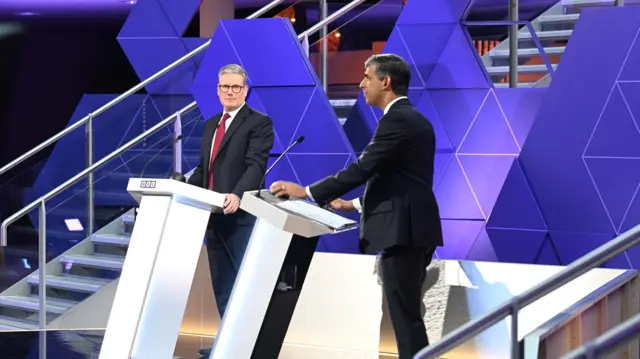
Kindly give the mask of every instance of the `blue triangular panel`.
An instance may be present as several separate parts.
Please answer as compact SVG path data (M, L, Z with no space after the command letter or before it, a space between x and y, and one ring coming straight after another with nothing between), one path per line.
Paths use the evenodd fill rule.
M518 160L515 160L505 180L490 217L487 223L487 227L496 228L507 228L545 231L547 228L532 192L521 168Z
M435 191L435 195L439 205L441 219L478 220L483 220L484 218L477 201L463 172L457 159L453 158L449 163Z
M460 25L456 25L446 46L441 54L433 71L426 81L426 87L430 89L441 89L454 88L458 89L467 88L490 88L493 86L489 78L486 74L483 66L475 50L471 45L469 39Z

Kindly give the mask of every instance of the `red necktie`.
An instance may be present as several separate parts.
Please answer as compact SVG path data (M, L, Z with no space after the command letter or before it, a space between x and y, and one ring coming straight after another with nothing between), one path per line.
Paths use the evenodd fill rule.
M208 188L213 190L213 167L216 156L220 146L225 134L226 128L226 120L230 117L229 113L225 113L221 119L217 128L212 149L209 170L209 184Z

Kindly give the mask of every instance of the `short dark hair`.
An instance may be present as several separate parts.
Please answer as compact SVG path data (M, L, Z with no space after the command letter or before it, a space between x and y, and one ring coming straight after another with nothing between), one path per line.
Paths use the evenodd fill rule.
M380 54L371 56L365 63L365 68L371 66L375 66L377 75L379 80L383 80L386 76L389 76L391 80L391 88L394 94L401 96L407 96L411 75L411 69L407 62L400 56L393 54Z

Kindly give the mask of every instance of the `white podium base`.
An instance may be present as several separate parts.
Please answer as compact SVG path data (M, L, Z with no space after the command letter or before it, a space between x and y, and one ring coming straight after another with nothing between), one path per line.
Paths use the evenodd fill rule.
M290 246L293 235L277 228L258 218L255 225L232 292L210 359L247 359L251 357L253 351L265 318L279 274Z
M104 359L123 359L172 358L196 267L210 212L208 208L183 203L177 198L169 196L144 196L141 201L140 208L115 296L99 358Z

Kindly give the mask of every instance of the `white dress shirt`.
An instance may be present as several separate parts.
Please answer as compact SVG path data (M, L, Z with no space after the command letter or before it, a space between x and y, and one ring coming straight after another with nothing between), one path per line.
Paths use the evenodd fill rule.
M386 115L392 106L394 104L400 100L408 98L405 96L400 96L390 102L385 108L382 116ZM352 203L354 207L358 212L362 212L362 205L359 198L352 199ZM308 197L313 200L310 190L308 185L305 189Z

